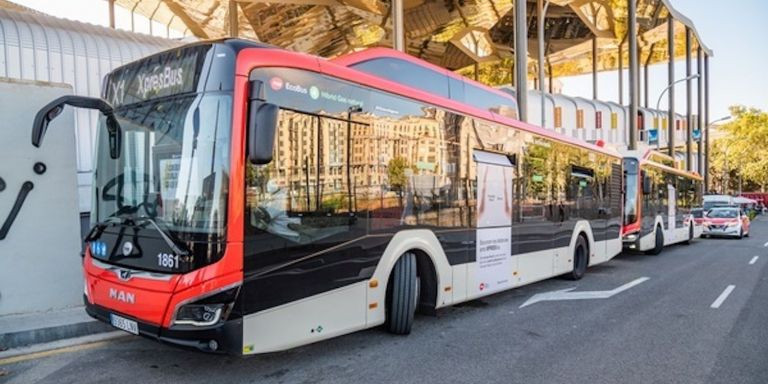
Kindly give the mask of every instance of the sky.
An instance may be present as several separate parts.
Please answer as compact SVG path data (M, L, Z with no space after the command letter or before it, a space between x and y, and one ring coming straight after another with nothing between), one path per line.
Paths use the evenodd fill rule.
M742 105L759 108L768 112L768 44L765 40L768 36L768 0L670 0L673 7L692 20L704 44L712 50L714 55L710 60L710 122L729 115L728 108L732 105ZM662 64L649 67L649 99L651 106L655 107L658 97L667 85L667 64ZM591 75L563 79L563 93L576 96L592 97ZM618 101L618 81L616 72L605 72L598 77L598 98L614 101ZM681 82L675 87L676 112L685 114L685 82ZM685 78L685 60L679 60L675 67L676 79ZM693 113L696 113L696 81L694 81L693 92ZM666 109L666 95L660 103L661 109ZM693 70L696 74L696 63L694 54ZM627 92L627 83L625 70L625 92ZM625 103L629 99L625 95Z
M728 107L732 105L744 105L768 111L768 45L765 41L768 36L768 0L671 0L673 7L693 21L703 41L715 54L710 60L710 121L715 120L728 115ZM61 1L39 0L10 0L14 2L57 16L102 25L108 25L108 9L106 0L73 0ZM658 97L667 84L667 70L666 63L649 67L651 81L649 85L650 103L655 106ZM574 96L592 97L591 75L569 78L563 78L563 93ZM598 92L600 100L618 101L617 72L600 73ZM676 85L676 112L685 114L685 82ZM118 6L116 10L116 23L118 28L130 29L130 13ZM149 23L146 18L135 16L136 31L149 33ZM684 59L676 63L676 79L685 78ZM153 30L156 35L165 36L165 27L156 23ZM693 113L696 113L695 93L696 89L694 80ZM179 31L170 31L170 37L180 36ZM666 109L666 96L659 106ZM625 93L627 83L625 70ZM694 74L696 68L694 59Z

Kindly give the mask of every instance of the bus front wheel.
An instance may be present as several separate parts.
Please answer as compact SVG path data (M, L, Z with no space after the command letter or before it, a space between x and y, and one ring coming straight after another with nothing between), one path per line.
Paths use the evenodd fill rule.
M386 328L390 333L403 335L410 334L414 318L417 303L418 291L416 254L409 252L402 255L396 263L389 279L387 290Z
M646 251L646 254L653 255L659 255L662 251L664 245L664 241L663 232L661 228L661 226L657 226L655 232L655 244L654 248L650 249L651 250Z
M573 263L574 266L572 271L564 276L565 278L571 280L578 280L582 278L586 272L589 261L589 247L587 242L583 235L579 235L574 248Z

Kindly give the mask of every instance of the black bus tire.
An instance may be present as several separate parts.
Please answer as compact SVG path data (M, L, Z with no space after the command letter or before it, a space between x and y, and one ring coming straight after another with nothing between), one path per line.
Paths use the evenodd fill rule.
M655 237L655 247L650 250L646 251L646 254L653 255L659 255L662 251L664 245L664 241L663 232L661 228L662 227L658 225L656 226Z
M586 272L589 261L589 247L584 235L579 235L574 248L573 261L574 268L571 272L567 273L564 277L569 280L578 280L582 278Z
M689 245L693 239L694 237L694 228L692 224L689 227L689 235L688 239L684 242L685 245Z
M409 252L402 255L396 263L390 276L387 290L386 315L386 328L390 333L402 335L410 334L414 318L417 301L417 266L415 254Z

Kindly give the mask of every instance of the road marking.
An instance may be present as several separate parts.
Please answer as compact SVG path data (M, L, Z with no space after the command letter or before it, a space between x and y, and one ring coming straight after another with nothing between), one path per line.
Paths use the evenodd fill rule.
M730 285L725 288L725 289L716 300L712 303L711 308L715 309L719 308L722 304L728 297L735 288L735 285Z
M750 260L749 265L752 265L756 263L756 262L759 258L759 256L755 256Z
M768 242L766 242L765 244L764 242L764 247L768 247Z
M0 359L0 366L12 364L20 362L42 358L61 354L81 351L96 348L107 345L111 342L106 340L87 344L73 346L50 350L11 357L4 359Z
M613 296L640 284L650 279L649 277L641 277L612 290L604 291L592 291L570 292L576 288L575 287L537 294L533 296L519 307L522 308L538 302L549 301L572 300L605 299Z

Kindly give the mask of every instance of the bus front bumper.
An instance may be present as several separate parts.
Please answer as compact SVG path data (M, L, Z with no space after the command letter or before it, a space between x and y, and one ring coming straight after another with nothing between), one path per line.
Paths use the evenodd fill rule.
M215 326L202 328L194 328L190 326L177 328L165 328L144 322L138 319L91 303L84 297L86 311L91 317L111 325L110 316L113 314L136 322L138 326L138 335L161 342L188 349L211 353L227 353L237 355L242 354L242 319L229 320Z
M622 236L622 240L623 248L633 250L640 250L640 232L635 232L633 233L626 234Z

